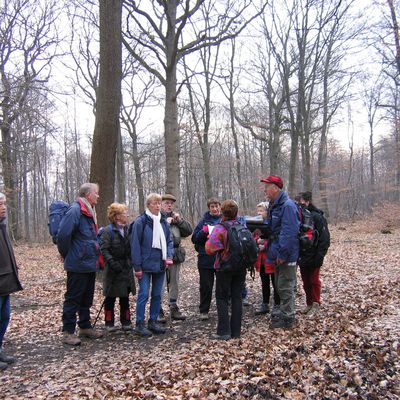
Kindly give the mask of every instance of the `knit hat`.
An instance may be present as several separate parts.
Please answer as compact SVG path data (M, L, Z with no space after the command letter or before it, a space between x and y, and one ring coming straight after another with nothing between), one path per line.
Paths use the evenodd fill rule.
M170 200L174 202L176 202L176 198L171 194L164 194L162 197L162 201L166 200Z
M263 179L261 179L261 182L272 184L275 184L278 188L282 189L283 187L283 181L280 176L275 175L271 175Z

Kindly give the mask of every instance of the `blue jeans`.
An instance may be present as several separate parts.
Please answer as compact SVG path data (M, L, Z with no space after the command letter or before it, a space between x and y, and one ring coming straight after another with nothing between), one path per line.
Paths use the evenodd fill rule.
M95 272L85 273L80 273L67 271L67 289L65 294L65 298L63 306L63 332L75 333L76 323L76 315L78 312L79 318L78 324L80 328L85 329L91 328L90 315L90 308L93 303L95 284Z
M157 320L158 315L160 310L161 300L161 295L165 276L165 272L155 273L143 272L142 278L138 279L139 285L139 289L136 306L136 323L144 321L145 317L145 310L147 302L149 297L150 289L150 282L152 286L151 291L150 314L150 320Z
M10 320L10 297L11 296L8 295L4 296L0 296L0 349L2 348L3 340L6 331Z

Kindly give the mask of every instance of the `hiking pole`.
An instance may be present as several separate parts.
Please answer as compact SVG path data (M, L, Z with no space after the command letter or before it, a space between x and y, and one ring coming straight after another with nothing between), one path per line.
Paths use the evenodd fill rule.
M170 278L170 271L168 266L166 269L166 277L167 287L168 303L170 300L169 290ZM171 308L170 306L169 313L168 322L169 328L171 331L172 327L172 319Z

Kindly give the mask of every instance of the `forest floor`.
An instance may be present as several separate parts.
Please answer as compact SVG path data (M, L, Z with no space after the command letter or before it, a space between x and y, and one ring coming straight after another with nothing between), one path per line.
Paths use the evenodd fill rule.
M322 311L319 316L307 317L298 313L295 327L291 330L271 330L269 316L253 316L260 301L260 278L246 280L252 305L244 308L242 339L224 342L211 340L210 335L216 331L216 313L214 299L209 321L198 321L198 277L195 254L189 240L184 243L189 255L181 275L181 309L189 316L185 322L174 321L166 334L145 339L120 332L109 334L96 341L83 340L81 346L71 347L61 344L61 314L65 282L65 275L54 245L38 246L18 245L15 249L24 290L12 296L12 319L6 335L5 351L17 357L17 362L0 374L0 398L11 399L112 399L228 399L400 399L400 260L400 207L390 206L380 207L379 212L365 220L331 226L332 244L321 272L323 284ZM98 281L92 313L93 319L103 300L100 282ZM296 302L297 311L304 307L305 300L299 275ZM132 314L136 304L131 300ZM99 330L103 324L101 319L98 324Z

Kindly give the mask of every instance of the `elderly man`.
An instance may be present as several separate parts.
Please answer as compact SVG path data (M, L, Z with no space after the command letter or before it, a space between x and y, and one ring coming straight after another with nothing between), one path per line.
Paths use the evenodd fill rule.
M4 194L0 192L0 370L6 369L10 363L14 362L15 358L4 353L3 348L3 341L10 319L10 294L23 289L18 278L18 271L12 245L7 231L6 222L7 213L6 198Z
M171 318L175 320L185 320L186 316L181 312L177 304L179 293L179 280L181 264L185 261L185 251L181 244L181 239L190 236L192 233L192 228L189 222L182 218L180 214L175 212L174 210L176 199L172 194L165 194L162 198L162 213L169 225L172 236L174 249L173 264L169 268L169 282L166 283L169 285L169 302Z
M100 250L97 240L98 229L95 208L99 195L99 186L94 183L85 183L80 188L77 200L71 206L61 221L57 238L58 250L64 260L64 268L67 273L67 288L63 308L63 344L78 345L82 342L75 334L76 322L76 314L79 314L79 335L93 339L101 337L103 333L93 330L90 320L90 308L93 302L96 270L98 270Z
M299 216L297 207L293 200L289 199L287 193L282 190L283 184L281 177L275 175L271 175L261 180L265 185L264 191L267 198L270 202L268 221L272 232L267 251L267 261L275 263L275 282L280 298L280 312L272 322L272 328L291 328L295 320L295 298L296 268L299 251L298 235L300 224Z

